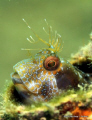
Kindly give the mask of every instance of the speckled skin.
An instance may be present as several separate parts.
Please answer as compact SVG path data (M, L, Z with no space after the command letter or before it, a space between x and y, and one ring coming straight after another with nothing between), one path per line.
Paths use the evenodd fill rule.
M56 96L60 94L62 94L62 90L64 90L72 87L73 88L77 88L78 84L84 84L85 82L83 79L82 74L81 74L67 61L58 57L55 53L47 49L44 49L42 50L36 54L34 58L31 58L23 60L19 62L13 67L15 71L15 73L13 73L12 72L11 77L14 83L17 90L24 100L24 101L29 103L33 101L47 101ZM44 67L44 63L45 59L49 57L49 56L53 56L59 59L59 63L58 68L57 68L53 70L48 70Z

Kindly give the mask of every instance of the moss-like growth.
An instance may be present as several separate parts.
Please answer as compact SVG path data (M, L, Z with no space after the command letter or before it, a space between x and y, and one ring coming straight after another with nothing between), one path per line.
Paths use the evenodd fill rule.
M92 98L91 97L92 89L92 85L88 86L90 87L88 89L86 84L84 88L81 86L79 86L79 90L75 91L76 90L69 90L62 93L63 94L59 96L55 98L54 98L48 102L37 103L33 103L29 105L24 104L19 97L17 92L13 84L11 84L7 89L5 94L4 95L4 100L2 105L3 111L0 110L1 115L2 114L0 119L3 120L8 120L6 119L13 120L25 120L26 117L26 120L45 120L46 117L46 120L57 120L61 117L62 119L66 119L68 113L67 113L69 110L72 115L72 111L78 106L81 108L85 106L85 109L91 108L92 107L91 102Z
M88 44L82 47L81 48L77 53L71 56L71 61L70 59L71 65L72 63L75 67L76 66L81 70L87 73L91 73L92 71L92 42L91 40Z

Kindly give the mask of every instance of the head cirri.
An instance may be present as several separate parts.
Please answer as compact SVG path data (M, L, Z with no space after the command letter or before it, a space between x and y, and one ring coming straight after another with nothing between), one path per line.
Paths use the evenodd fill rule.
M55 39L51 40L50 38L49 43L40 38L37 34L35 34L39 40L48 45L48 47L49 48L40 50L34 57L31 57L28 59L23 60L17 63L13 68L15 72L11 74L11 78L19 95L23 98L25 102L31 103L33 101L48 101L54 97L60 94L62 94L62 91L65 90L72 88L77 88L79 83L82 84L86 83L85 82L83 79L82 75L67 61L62 58L60 57L62 56L57 56L57 52L61 51L60 50L60 46L59 39L60 41L60 36L57 36ZM32 31L34 32L33 29Z

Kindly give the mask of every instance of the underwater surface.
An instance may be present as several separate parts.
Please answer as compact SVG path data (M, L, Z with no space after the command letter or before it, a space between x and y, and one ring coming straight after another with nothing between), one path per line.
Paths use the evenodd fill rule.
M43 27L46 27L45 28L48 33L48 27L43 19L47 19L47 21L52 27L53 31L57 30L57 32L61 35L62 39L60 42L63 47L62 51L59 53L59 57L64 58L68 60L69 59L71 54L76 52L79 48L81 46L85 45L89 40L89 35L92 30L92 15L91 17L92 11L92 1L90 0L89 1L83 0L79 1L79 0L75 1L71 0L67 1L67 2L63 0L52 0L48 1L44 0L43 1L37 0L21 0L23 1L15 0L16 1L10 0L0 0L0 51L0 79L0 90L1 92L5 88L6 80L9 82L11 81L10 74L13 70L13 65L22 60L30 57L27 51L24 51L20 49L23 48L28 48L32 49L41 48L47 48L47 46L41 42L40 41L31 45L26 39L27 38L31 35L35 40L36 41L37 39L33 33L22 20L24 18L27 22L32 28L35 32L37 34L43 39L47 42L49 40L49 36L43 31ZM35 55L38 51L36 50L32 50L30 54Z

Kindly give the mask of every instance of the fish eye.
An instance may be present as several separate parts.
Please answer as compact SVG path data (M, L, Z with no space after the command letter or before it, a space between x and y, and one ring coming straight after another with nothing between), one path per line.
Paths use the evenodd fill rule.
M54 56L50 56L48 57L44 60L43 65L45 69L51 71L51 70L55 70L59 67L60 63L60 61L58 57Z

